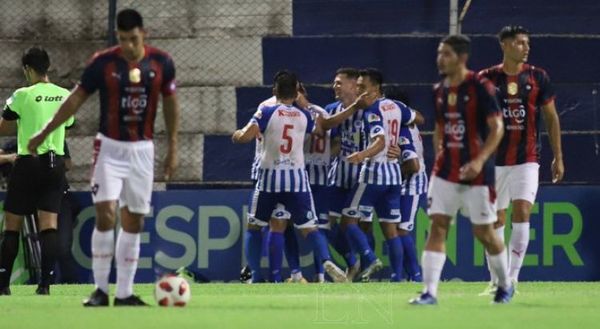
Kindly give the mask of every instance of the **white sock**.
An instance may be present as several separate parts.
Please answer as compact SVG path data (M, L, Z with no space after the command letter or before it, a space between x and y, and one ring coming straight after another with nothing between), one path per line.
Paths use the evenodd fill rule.
M510 254L509 277L517 282L518 276L524 260L529 242L530 238L530 222L525 222L523 223L512 223L512 232L509 246L510 250Z
M116 244L116 252L117 282L115 297L120 299L128 297L133 294L133 287L134 277L137 269L140 247L140 233L130 233L126 232L121 229Z
M302 272L300 271L294 271L296 272L292 272L290 275L292 279L292 280L296 281L300 281L303 277Z
M422 257L422 266L423 282L425 286L425 292L427 292L431 295L435 297L437 296L437 291L442 271L446 258L446 253L430 251L424 250Z
M503 248L502 252L496 255L489 255L488 258L489 264L492 272L494 272L498 279L498 286L507 289L510 285L510 281L508 276L507 263L508 263L507 256L506 248Z
M323 273L318 273L318 282L325 282L325 274Z
M97 289L101 290L107 294L109 293L109 276L111 268L111 265L114 254L114 230L100 231L95 227L92 234L91 246L92 254L92 266L94 281Z
M491 282L492 282L497 285L498 283L498 278L494 272L491 268L489 261L489 256L486 250L485 254L488 268L490 274ZM501 240L504 245L505 240L504 235L504 230L505 226L502 226L494 230L499 239Z

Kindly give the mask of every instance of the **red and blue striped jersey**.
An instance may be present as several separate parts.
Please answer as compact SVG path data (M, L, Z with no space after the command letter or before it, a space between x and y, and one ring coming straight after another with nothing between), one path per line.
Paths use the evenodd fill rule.
M454 87L445 85L444 80L434 86L434 93L436 128L441 132L442 146L437 155L432 174L452 182L469 185L482 185L493 186L495 179L494 172L495 168L493 156L488 159L483 166L481 173L472 181L466 182L459 179L460 170L462 166L475 159L483 145L488 134L487 119L491 116L500 116L500 109L495 97L495 88L489 80L480 77L470 70L468 75L460 85Z
M555 98L554 91L547 73L543 70L528 64L524 64L520 73L516 75L508 75L504 72L502 64L481 71L480 75L490 80L496 87L496 96L502 110L505 132L497 151L496 162L497 166L517 165L529 162L539 162L540 143L539 128L541 107L552 102Z
M143 59L138 62L129 62L123 57L121 48L117 46L95 53L85 69L78 87L89 94L99 91L100 103L100 117L99 132L108 137L116 140L127 141L152 140L153 136L159 93L166 97L175 94L175 68L171 57L165 52L149 46L145 46L145 54Z

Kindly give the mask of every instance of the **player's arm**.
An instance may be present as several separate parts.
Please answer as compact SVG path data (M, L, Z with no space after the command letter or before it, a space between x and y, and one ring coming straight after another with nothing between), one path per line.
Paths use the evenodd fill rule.
M476 157L460 169L460 180L469 181L474 179L478 176L482 169L483 165L496 150L501 140L504 133L504 129L502 117L499 115L490 115L487 119L487 124L489 132L484 144Z
M542 106L542 112L546 129L549 135L549 139L554 157L551 165L552 175L552 182L555 183L561 181L564 175L564 168L561 139L561 132L559 119L554 101L550 101L550 102Z
M321 127L325 131L333 128L339 126L343 122L350 117L359 109L367 107L365 103L365 100L369 94L366 92L358 96L354 103L353 103L347 108L345 110L325 118L321 115L317 120L317 125Z
M417 110L413 110L415 113L415 117L413 121L412 120L412 124L421 125L425 124L425 119L423 115L418 111Z
M419 158L411 158L413 159L404 160L401 165L401 172L404 177L408 176L418 172L420 169L420 165L418 159Z
M0 118L0 135L6 136L11 135L15 135L17 131L17 127L16 120L7 120L3 118Z
M232 139L233 143L248 143L252 141L259 136L260 132L260 128L255 122L251 121L243 128L235 131L233 135L232 134Z
M165 159L164 176L165 180L168 181L176 169L178 165L177 148L178 150L178 135L180 111L179 103L175 93L168 96L163 96L163 113L167 135L167 154Z
M385 149L385 139L384 135L378 135L373 138L373 142L364 150L359 152L355 152L347 157L348 162L355 164L359 164L363 162L367 158L373 157Z
M41 130L31 138L28 144L28 149L31 154L37 154L36 150L49 134L59 127L73 116L90 95L78 85L62 104L51 120L46 124L42 130Z

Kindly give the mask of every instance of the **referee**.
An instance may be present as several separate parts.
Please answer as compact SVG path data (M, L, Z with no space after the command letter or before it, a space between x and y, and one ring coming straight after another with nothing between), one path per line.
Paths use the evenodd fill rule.
M0 245L0 295L10 295L9 287L13 264L18 252L20 231L24 215L32 214L37 211L39 222L39 238L41 246L41 278L36 293L40 295L49 295L49 284L53 281L54 267L56 262L58 245L57 218L63 196L65 181L65 169L64 158L65 127L72 125L74 120L72 117L58 129L51 133L37 149L37 154L29 154L27 147L30 137L42 128L53 116L62 102L70 94L68 90L50 83L47 74L50 62L47 52L39 47L31 47L22 57L23 72L30 86L18 89L7 101L0 123L0 134L13 134L16 126L17 134L17 158L9 178L4 208L5 212L4 236Z

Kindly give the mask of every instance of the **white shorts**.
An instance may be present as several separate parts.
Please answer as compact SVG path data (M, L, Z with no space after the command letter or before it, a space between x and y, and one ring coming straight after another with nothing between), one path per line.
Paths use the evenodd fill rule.
M502 210L508 208L511 201L518 200L524 200L534 204L536 198L539 182L539 163L527 163L523 164L510 166L495 166L496 184L498 209Z
M99 133L94 142L94 162L92 168L91 188L93 203L118 200L120 208L127 207L130 212L138 214L147 214L150 210L150 203L153 185L154 165L154 146L152 141L144 141L128 142L111 139Z
M428 195L428 215L439 214L455 217L460 209L463 215L469 218L472 223L478 225L495 223L497 219L496 211L495 192L489 186L473 186L460 184L451 182L436 176L431 177Z

